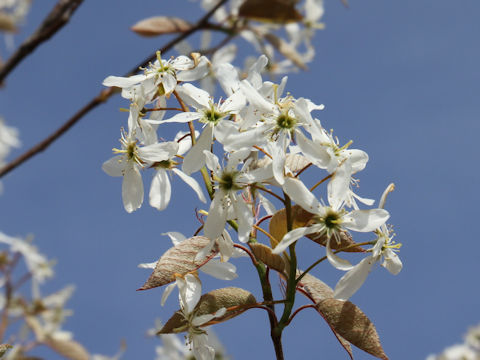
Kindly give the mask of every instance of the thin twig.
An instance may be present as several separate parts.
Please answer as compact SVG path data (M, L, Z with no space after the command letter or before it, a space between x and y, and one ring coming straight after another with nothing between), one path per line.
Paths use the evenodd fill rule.
M8 75L21 61L29 55L41 44L50 38L64 26L68 23L71 17L83 0L59 0L55 6L37 29L28 39L24 41L16 51L3 65L0 69L0 85Z
M118 89L111 88L103 90L87 104L82 108L71 118L66 122L62 126L49 136L6 165L4 168L0 169L0 178L7 174L14 169L38 153L46 149L52 143L68 130L84 116L93 109L102 103L107 101L114 93L118 92ZM219 7L224 4L227 0L220 0L215 7L214 7L199 20L197 24L173 39L164 46L160 51L163 53L168 51L181 41L193 33L203 28L204 25ZM130 76L137 72L140 67L145 67L150 62L156 58L156 52L155 52L127 73L125 76Z

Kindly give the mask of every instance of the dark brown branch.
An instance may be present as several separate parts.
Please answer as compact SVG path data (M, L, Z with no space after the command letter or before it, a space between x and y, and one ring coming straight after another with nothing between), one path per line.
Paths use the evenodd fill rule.
M55 6L37 29L28 39L24 41L16 51L5 63L0 69L0 85L7 76L19 63L36 49L39 45L47 40L60 30L64 25L68 23L71 17L83 0L59 0Z
M0 178L7 174L14 169L38 153L46 149L52 143L67 131L84 116L93 109L102 103L107 101L113 94L117 92L113 87L102 91L52 134L34 146L5 166L4 168L0 169ZM220 6L224 4L227 0L220 0L216 6L214 7L199 20L192 28L174 38L169 42L160 50L162 53L170 50L178 43L193 33L203 28L209 19ZM144 67L156 58L156 52L150 56L129 71L125 76L129 76L136 73L140 67Z

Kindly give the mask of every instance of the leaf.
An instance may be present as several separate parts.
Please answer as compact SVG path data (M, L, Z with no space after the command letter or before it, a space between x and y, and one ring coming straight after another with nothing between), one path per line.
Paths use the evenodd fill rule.
M280 23L297 22L302 20L302 15L295 9L295 5L299 0L245 0L239 8L239 16L253 19L261 21L273 22Z
M191 24L182 19L174 17L158 16L147 18L138 22L130 28L131 30L138 34L142 36L150 37L155 36L166 34L182 32L188 31L191 27Z
M271 33L264 34L264 38L274 46L278 52L282 54L285 58L289 59L293 63L300 68L307 71L307 67L303 61L303 60L299 53L294 48L283 39Z
M249 292L243 289L234 287L229 287L225 288L217 289L206 294L202 295L194 311L195 316L213 314L222 308L226 308L227 311L222 317L212 320L216 323L225 321L237 316L246 311L249 306L257 304L255 297ZM179 310L171 317L157 334L178 333L186 330L187 322ZM204 325L209 325L208 323Z
M272 236L277 240L277 243L281 241L281 240L287 232L286 211L284 207L275 213L270 220L269 231ZM309 225L313 224L313 220L314 214L308 212L298 205L292 206L293 225L292 229L309 226ZM335 250L356 244L348 232L343 232L340 234L341 242L332 241L331 244L332 249ZM323 246L326 246L326 237L317 233L306 235L311 240ZM344 251L347 252L365 252L365 250L359 246L355 246ZM277 244L270 244L275 247Z
M352 344L370 354L380 359L389 360L381 345L379 337L375 327L365 314L355 305L349 301L340 300L331 298L333 299L326 299L317 304L317 308L332 329Z
M195 258L198 252L210 243L210 239L202 236L195 236L183 241L165 252L158 261L154 270L144 285L137 290L145 290L164 285L175 281L175 274L185 275L186 274L196 270L201 266L205 264L206 260L196 261ZM218 251L215 246L207 257L207 259L213 257Z
M319 279L307 273L301 280L297 287L303 293L308 297L316 304L324 300L333 298L334 291L329 286ZM342 346L347 352L352 360L353 359L353 355L350 343L339 334L331 327L332 331ZM303 272L299 270L297 272L297 276ZM321 314L320 312L317 307L317 311Z
M333 298L334 292L332 288L319 279L307 273L302 278L298 285L308 293L314 302L314 303L318 303L323 300ZM302 274L302 271L298 270L297 272L297 276Z
M14 18L9 14L0 11L0 31L11 32L16 32L17 30Z
M271 248L263 244L259 243L251 243L250 246L255 257L269 267L277 271L282 274L284 274L286 266L285 262L281 256L277 254L273 254Z
M90 355L83 346L79 343L73 340L64 340L56 339L48 335L43 343L51 348L59 354L68 359L75 360L86 360L90 359Z

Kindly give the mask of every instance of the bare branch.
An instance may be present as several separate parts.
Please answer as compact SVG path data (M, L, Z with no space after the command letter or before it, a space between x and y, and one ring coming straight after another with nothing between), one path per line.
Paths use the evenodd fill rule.
M68 23L71 17L83 0L59 0L55 6L37 29L28 39L24 41L12 56L5 63L0 69L0 85L7 76L20 62L30 54L42 43L50 38L66 24Z
M42 151L43 151L88 113L99 105L107 101L113 94L119 92L113 88L103 90L78 111L58 129L46 138L3 167L0 171L0 178L7 174L14 169L35 155ZM191 28L187 31L177 36L164 46L160 51L163 53L168 51L181 41L193 33L204 28L208 24L208 20L220 6L224 4L227 0L220 0L216 6L214 7L207 13ZM156 58L156 52L155 52L131 70L124 76L129 76L136 73L140 67L144 67Z

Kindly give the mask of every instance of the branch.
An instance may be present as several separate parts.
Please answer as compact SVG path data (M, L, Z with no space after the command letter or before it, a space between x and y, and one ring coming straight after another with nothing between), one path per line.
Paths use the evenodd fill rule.
M34 33L26 40L21 45L5 64L0 69L0 85L7 76L20 62L34 51L39 45L47 40L60 30L64 25L68 23L71 17L83 0L59 0L57 3Z
M102 103L107 101L112 95L118 91L111 88L102 91L52 134L42 141L28 150L1 169L0 170L0 178L7 174L14 169L38 153L44 150L68 130L89 112ZM199 20L196 25L176 37L166 44L160 51L163 53L168 51L181 41L193 33L203 28L208 23L208 19L212 16L219 7L224 4L227 0L220 0L215 7L214 7ZM156 52L155 52L127 73L125 77L131 76L137 72L138 68L147 66L149 62L153 61L156 57Z

